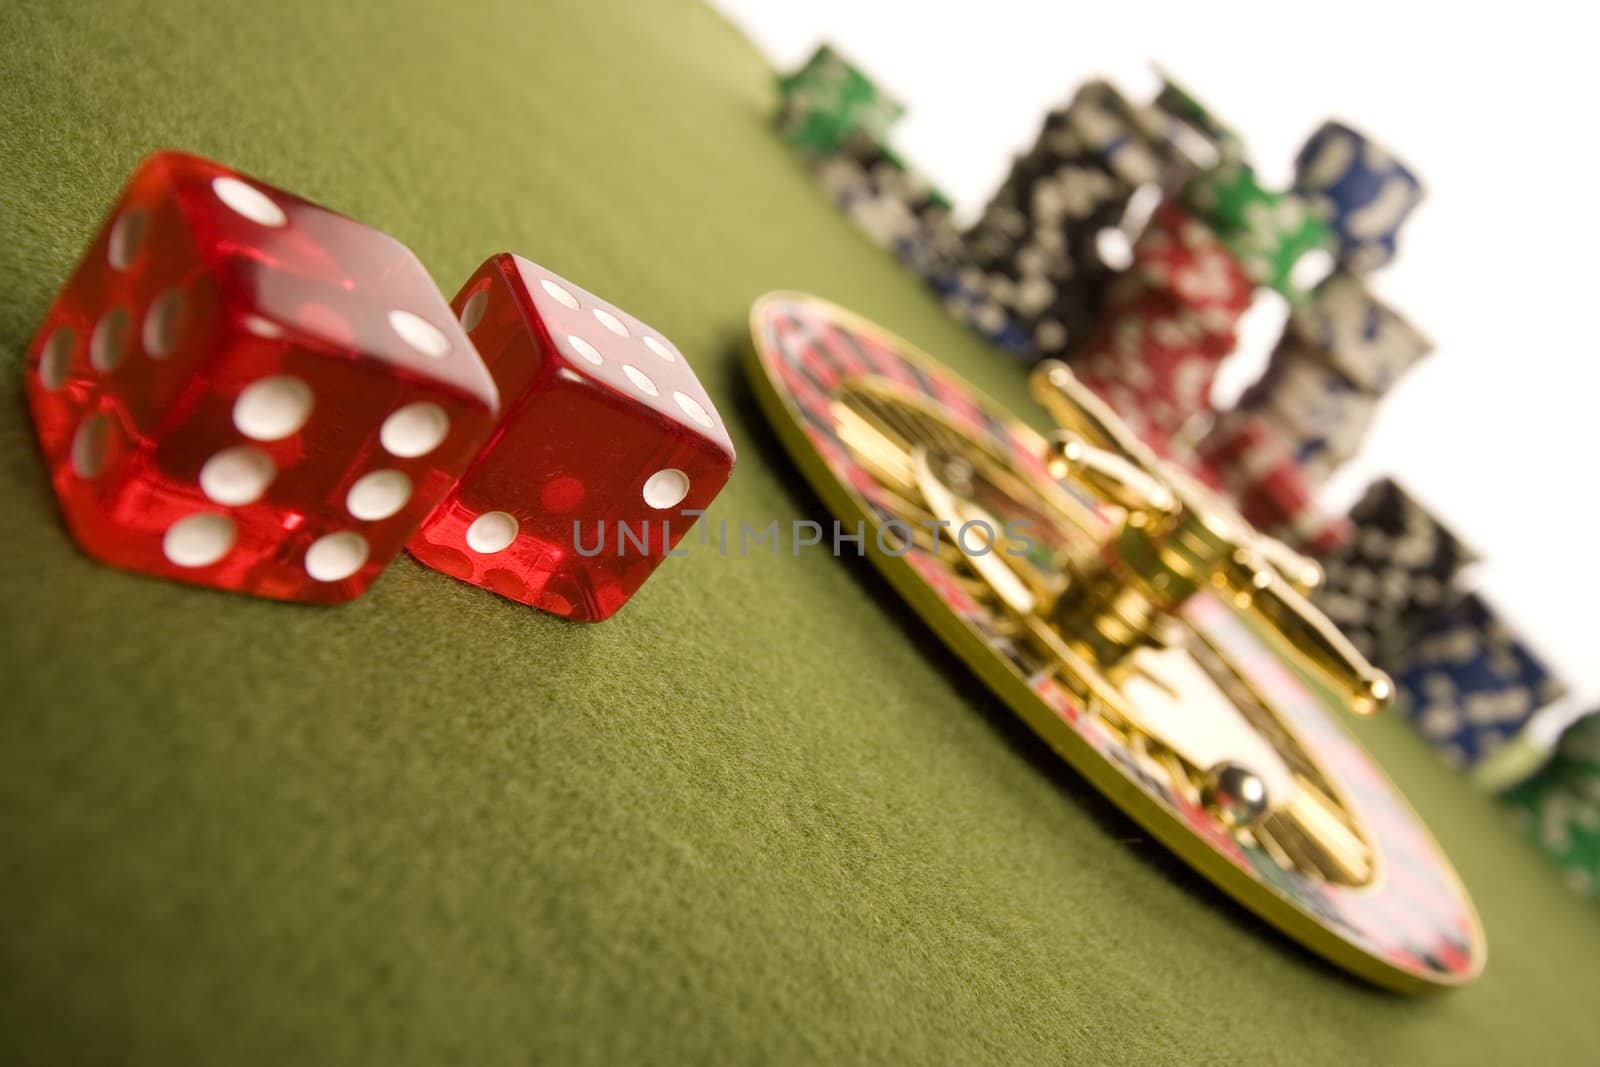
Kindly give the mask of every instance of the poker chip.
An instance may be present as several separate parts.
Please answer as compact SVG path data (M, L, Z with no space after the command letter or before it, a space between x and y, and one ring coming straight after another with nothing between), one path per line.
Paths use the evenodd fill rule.
M1327 515L1316 502L1314 486L1301 467L1291 445L1271 423L1255 413L1237 408L1221 413L1195 449L1200 475L1230 498L1237 510L1256 528L1295 547L1320 555L1338 550L1347 543L1354 532L1346 519Z
M1242 138L1225 124L1190 91L1163 72L1162 86L1152 103L1152 110L1160 127L1162 141L1194 171L1241 162L1246 156Z
M960 236L951 222L951 204L946 197L908 167L895 153L860 130L846 137L836 151L816 157L812 165L820 183L832 200L874 243L886 249L937 288L948 287L964 263Z
M830 151L811 154L810 165L825 193L870 241L891 253L927 283L957 319L993 343L1021 357L1032 356L1033 344L1002 293L997 294L991 278L970 266L959 231L952 225L950 201L882 142L860 129L844 135Z
M1221 361L1235 346L1237 322L1251 302L1252 286L1239 264L1207 227L1170 201L1157 209L1133 250L1133 265L1108 292L1100 324L1073 360L1076 375L1106 400L1148 444L1164 454L1173 454L1172 443L1196 417L1210 410L1211 388Z
M1378 299L1359 276L1343 270L1332 273L1312 290L1308 298L1292 310L1283 343L1303 348L1339 371L1356 386L1376 395L1388 391L1411 367L1433 350L1431 342L1395 310Z
M1576 719L1561 735L1557 747L1557 755L1568 765L1579 767L1591 772L1600 772L1600 707Z
M1182 202L1217 232L1256 284L1269 287L1295 302L1305 295L1307 268L1330 255L1335 245L1331 231L1307 202L1293 192L1279 193L1264 188L1249 165L1235 160L1201 172L1184 186Z
M813 165L823 189L868 238L891 253L926 282L942 300L953 317L993 343L1023 358L1032 355L1032 340L1015 315L1005 292L996 290L994 280L970 265L959 233L950 221L950 201L887 148L858 131L845 139L838 151L816 158Z
M903 105L882 91L861 71L828 45L821 45L801 68L778 79L779 101L776 124L781 136L796 148L809 153L829 153L838 151L852 134L861 133L871 140L881 142L904 112Z
M1008 176L964 239L973 274L970 281L1025 328L1038 358L1062 356L1088 336L1106 289L1120 264L1106 261L1107 234L1116 236L1124 247L1131 242L1129 207L1137 189L1160 182L1168 168L1158 144L1136 110L1109 83L1092 81L1080 88L1066 107L1049 112L1033 145L1015 160Z
M1538 710L1564 695L1566 687L1480 595L1468 593L1428 617L1391 669L1402 706L1423 737L1453 766L1471 767L1517 734Z
M1025 361L1031 362L1039 357L1034 337L1013 312L1010 301L1006 299L1009 282L966 265L951 278L929 280L953 317L986 339Z
M1536 774L1506 791L1501 797L1536 845L1556 863L1568 885L1584 895L1600 898L1600 708L1572 723L1562 734L1551 759Z
M1076 136L1080 145L1091 153L1106 171L1133 188L1168 180L1177 161L1170 146L1162 142L1147 109L1137 108L1108 82L1096 79L1085 83L1078 89L1064 113L1066 123Z
M1359 277L1341 270L1321 281L1292 313L1263 375L1243 395L1238 405L1272 423L1289 442L1304 472L1313 483L1321 484L1357 453L1372 423L1381 395L1431 348L1426 339L1393 310L1374 297Z
M1310 480L1319 486L1358 451L1375 416L1379 397L1360 389L1291 334L1287 333L1273 353L1264 374L1239 398L1238 406L1274 423L1292 447L1295 457Z
M1156 208L1132 249L1132 264L1109 293L1106 307L1114 313L1148 290L1169 295L1201 332L1217 341L1225 353L1234 347L1236 325L1252 303L1253 287L1241 264L1211 229L1175 202L1167 199Z
M1386 669L1398 663L1427 619L1442 610L1455 597L1454 584L1461 571L1479 557L1396 481L1385 477L1372 483L1348 513L1353 534L1345 548L1322 559L1325 581L1313 596L1317 605L1369 659Z
M1167 294L1151 291L1106 319L1073 364L1080 381L1105 399L1141 438L1164 454L1169 454L1172 442L1196 415L1209 409L1211 387L1226 349L1219 349L1195 324L1184 308Z
M1294 189L1313 204L1330 227L1338 244L1340 266L1356 274L1377 270L1395 257L1399 229L1424 196L1422 184L1412 171L1381 146L1346 125L1329 120L1313 133L1295 158Z

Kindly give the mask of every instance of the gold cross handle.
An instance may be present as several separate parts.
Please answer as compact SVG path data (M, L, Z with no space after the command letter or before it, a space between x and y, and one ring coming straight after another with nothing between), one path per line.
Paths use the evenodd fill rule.
M1194 592L1209 585L1256 622L1263 635L1305 671L1333 690L1356 714L1371 715L1389 704L1394 683L1368 661L1304 595L1321 581L1321 567L1284 544L1257 531L1225 501L1183 469L1161 459L1130 430L1100 397L1080 382L1064 364L1046 360L1031 374L1030 390L1062 430L1050 436L1045 457L1053 476L1076 484L1123 512L1122 522L1090 569L1053 608L1053 621L1065 633L1087 643L1104 666L1157 639L1161 617L1173 615Z

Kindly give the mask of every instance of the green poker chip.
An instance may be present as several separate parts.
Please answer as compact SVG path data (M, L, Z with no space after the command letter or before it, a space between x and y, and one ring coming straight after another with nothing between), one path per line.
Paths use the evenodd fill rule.
M1600 711L1579 720L1564 732L1552 758L1538 773L1501 794L1533 842L1555 862L1569 886L1583 894L1600 900Z
M1334 242L1333 234L1308 202L1291 192L1273 192L1262 185L1248 164L1234 161L1199 174L1185 186L1182 197L1186 206L1211 226L1244 267L1249 277L1258 285L1270 287L1296 303L1308 292L1302 268L1312 253L1323 253L1315 258L1330 265Z
M1600 709L1577 720L1562 733L1558 746L1558 756L1570 766L1586 769L1600 775Z
M807 153L830 154L839 151L852 135L859 134L882 143L894 123L904 114L904 106L881 90L867 76L828 45L822 45L800 69L777 79L780 99L777 120L779 133L793 146Z

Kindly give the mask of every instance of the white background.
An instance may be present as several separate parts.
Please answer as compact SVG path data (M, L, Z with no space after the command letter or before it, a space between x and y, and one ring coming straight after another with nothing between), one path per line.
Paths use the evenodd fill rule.
M1009 167L1011 156L1030 145L1043 114L1088 76L1107 76L1132 97L1148 98L1158 84L1149 64L1158 62L1246 137L1254 163L1268 184L1284 185L1303 138L1325 117L1340 117L1389 146L1421 175L1430 194L1406 225L1398 261L1374 278L1374 288L1431 336L1438 347L1386 400L1365 452L1326 489L1328 506L1344 509L1375 474L1392 473L1487 558L1465 578L1489 598L1590 704L1600 700L1600 518L1594 460L1600 449L1600 340L1600 157L1595 129L1600 86L1592 17L1579 5L1438 6L1353 2L1293 9L1282 4L1075 4L994 0L981 2L712 0L783 71L799 65L822 39L834 44L909 108L893 135L897 149L952 197L964 219L974 218ZM1240 351L1225 369L1218 392L1230 399L1258 372L1286 314L1280 301L1263 295L1247 319Z

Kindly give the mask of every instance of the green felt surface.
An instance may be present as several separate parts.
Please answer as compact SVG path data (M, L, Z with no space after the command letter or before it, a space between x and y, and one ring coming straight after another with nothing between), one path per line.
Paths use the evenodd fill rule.
M949 323L916 283L846 226L767 127L771 72L730 28L689 0L351 4L11 1L0 8L0 704L0 1058L17 1064L675 1062L1576 1063L1600 1049L1600 915L1567 889L1494 808L1431 758L1398 720L1357 727L1455 858L1482 911L1491 947L1487 975L1459 993L1409 1000L1359 985L1291 945L1176 863L1063 767L937 647L866 566L825 556L734 559L692 545L609 624L569 626L400 559L361 601L332 610L254 601L117 573L77 554L58 522L19 392L20 361L33 329L131 167L147 149L172 144L214 157L379 226L413 246L448 291L489 253L512 248L609 297L673 337L693 361L737 438L741 463L711 520L824 517L763 425L735 365L750 299L774 286L812 290L884 321L1018 409L1026 408L1021 373Z

